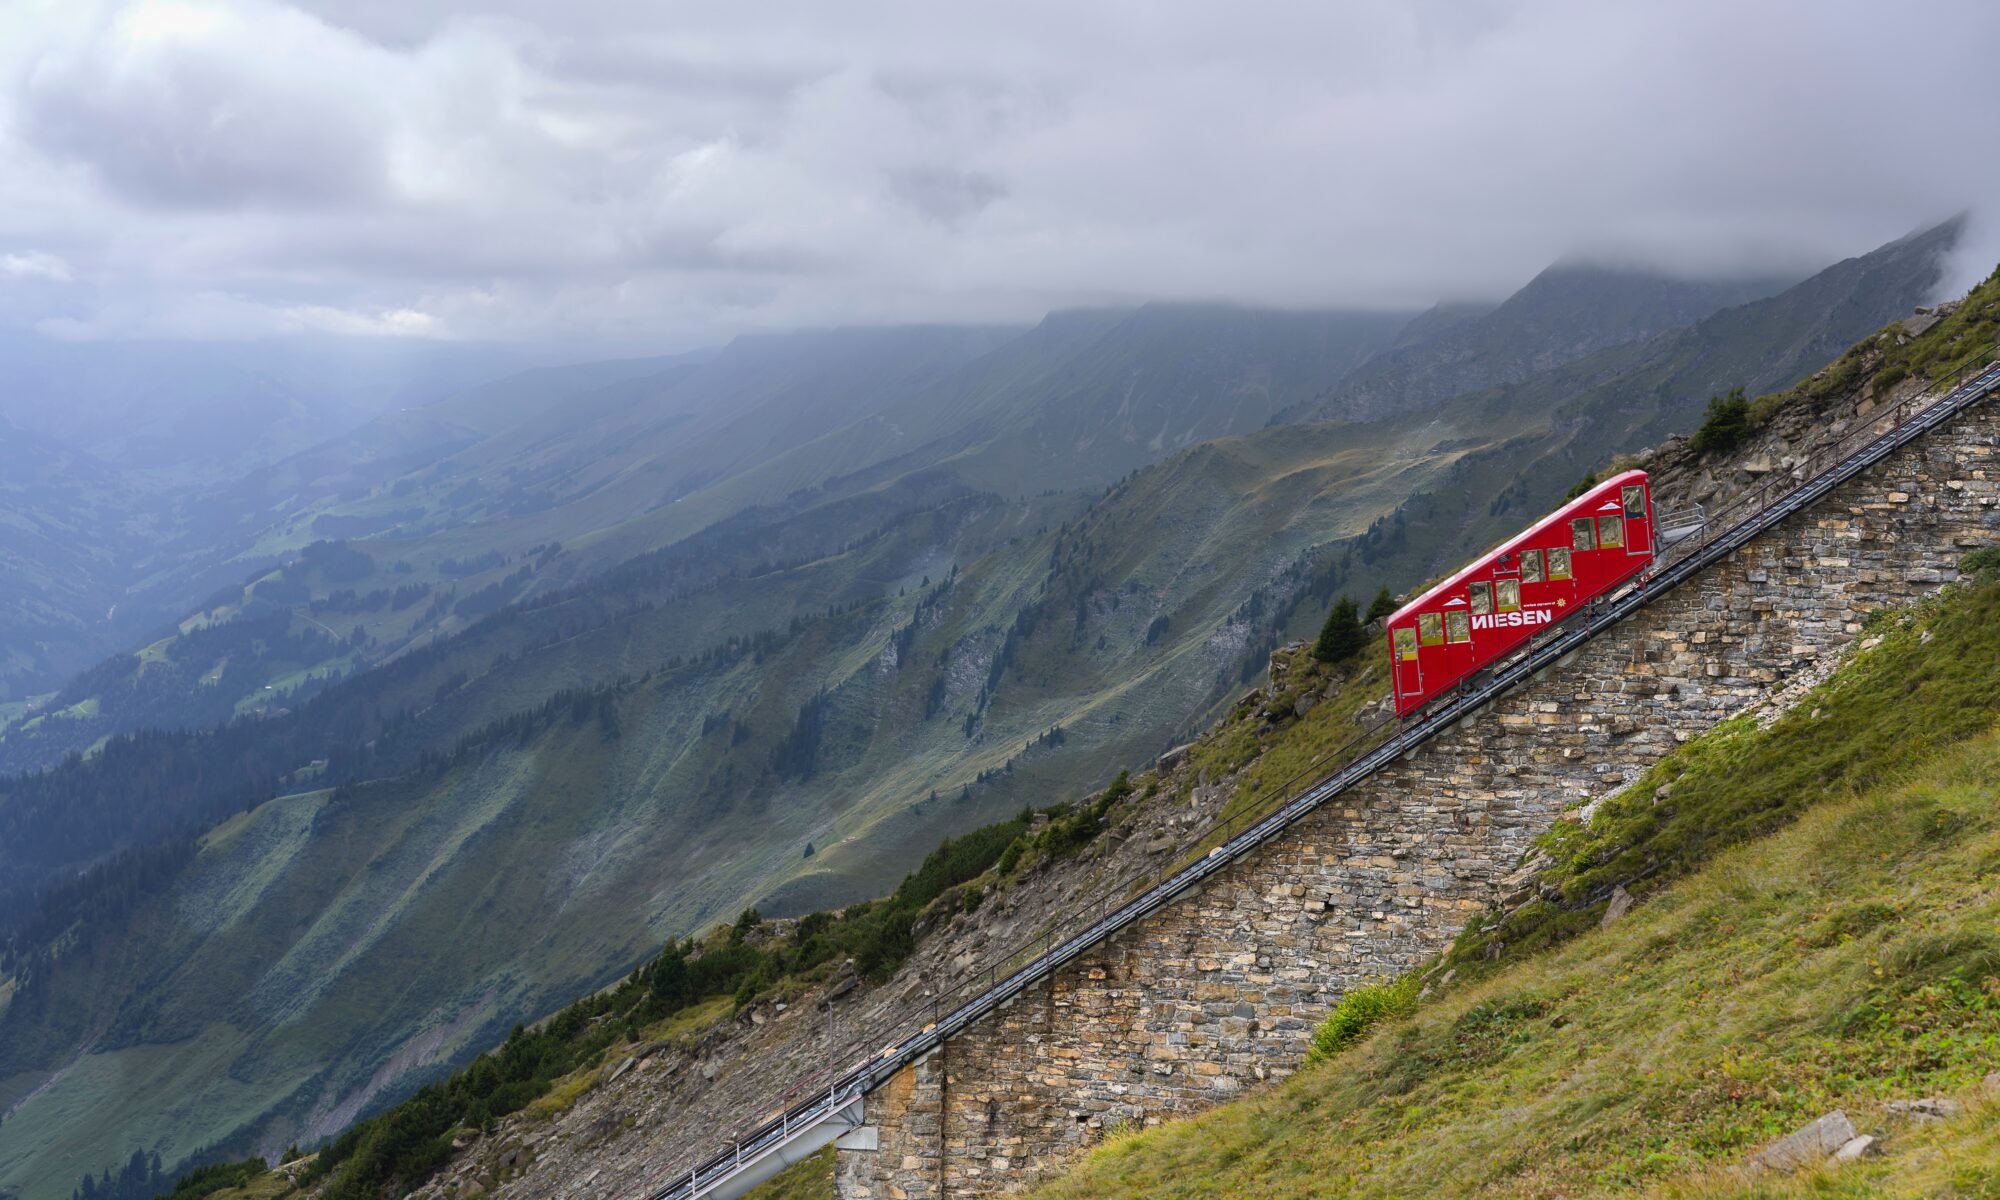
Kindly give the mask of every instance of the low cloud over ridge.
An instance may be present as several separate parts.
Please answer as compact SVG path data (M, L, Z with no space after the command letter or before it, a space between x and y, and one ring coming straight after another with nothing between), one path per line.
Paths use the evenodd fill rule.
M882 321L1031 319L1052 307L1164 298L1382 307L1505 293L1555 257L1588 255L1706 274L1811 268L2000 194L2000 170L1986 156L2000 11L1976 0L1928 0L1891 11L1849 3L1607 5L1586 0L1357 6L1301 3L940 6L890 3L664 6L608 0L470 7L411 0L286 5L259 0L154 0L142 3L23 3L0 9L0 324L71 336L251 336L300 330L671 348L757 328ZM2000 244L1978 219L1964 275L1984 274Z

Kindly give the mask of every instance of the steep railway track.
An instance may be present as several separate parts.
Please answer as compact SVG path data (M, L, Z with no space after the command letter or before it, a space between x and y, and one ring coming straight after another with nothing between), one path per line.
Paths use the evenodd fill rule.
M1740 498L1710 519L1709 536L1687 538L1664 554L1647 576L1539 636L1509 658L1406 719L1394 733L1306 787L1289 801L1125 903L1063 934L1035 939L1042 948L1017 965L1020 948L1007 957L1008 968L970 972L970 997L929 1023L881 1039L889 1048L846 1071L828 1071L772 1096L779 1115L729 1141L726 1149L702 1161L653 1176L637 1194L647 1200L731 1200L863 1122L863 1098L889 1078L1100 943L1166 907L1234 863L1280 836L1304 816L1555 663L1788 518L1815 505L1832 490L2000 390L2000 360L1943 391L1918 396L1865 421L1799 471Z

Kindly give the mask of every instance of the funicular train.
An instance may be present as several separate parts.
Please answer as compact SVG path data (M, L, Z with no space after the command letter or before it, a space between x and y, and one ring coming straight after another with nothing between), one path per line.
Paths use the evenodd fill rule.
M1608 478L1397 610L1386 621L1397 715L1405 716L1526 643L1531 637L1642 573L1653 560L1656 538L1647 473L1633 469Z

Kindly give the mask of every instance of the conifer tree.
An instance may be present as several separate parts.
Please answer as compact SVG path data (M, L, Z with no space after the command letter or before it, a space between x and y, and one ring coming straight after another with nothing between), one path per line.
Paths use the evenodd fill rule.
M1393 614L1396 607L1395 599L1388 588L1384 586L1378 592L1366 613L1365 622L1372 623Z
M1359 653L1365 643L1365 637L1354 602L1344 593L1335 604L1326 621L1313 648L1313 657L1324 663L1344 662Z

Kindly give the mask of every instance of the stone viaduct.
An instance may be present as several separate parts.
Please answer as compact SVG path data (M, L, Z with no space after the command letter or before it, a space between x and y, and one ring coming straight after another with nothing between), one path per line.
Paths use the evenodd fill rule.
M1561 810L1629 783L1673 746L1753 702L1814 658L1851 640L1867 612L1905 602L1951 579L1968 548L2000 540L2000 405L1979 405L1871 469L1437 739L1314 812L1281 839L1233 865L1161 913L1116 935L866 1096L869 1136L846 1139L838 1156L836 1193L845 1200L942 1200L1018 1193L1065 1165L1114 1125L1190 1115L1297 1068L1313 1026L1351 984L1408 968L1444 948L1473 913L1497 901L1498 885Z

